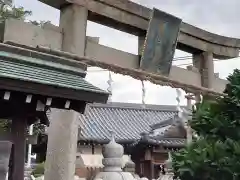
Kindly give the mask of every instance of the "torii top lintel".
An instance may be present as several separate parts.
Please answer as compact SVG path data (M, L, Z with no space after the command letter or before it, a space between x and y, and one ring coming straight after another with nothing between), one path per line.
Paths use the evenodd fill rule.
M89 11L88 19L92 21L136 35L141 36L145 36L148 26L149 20L151 16L152 10L144 6L140 5L128 0L65 0L38 0L53 7L59 9L63 8L68 5L72 4L76 4L81 6L85 6ZM213 53L214 58L223 59L235 58L239 55L240 39L227 37L215 34L204 30L183 22L179 34L177 48L192 54L209 51ZM121 16L115 15L120 14Z

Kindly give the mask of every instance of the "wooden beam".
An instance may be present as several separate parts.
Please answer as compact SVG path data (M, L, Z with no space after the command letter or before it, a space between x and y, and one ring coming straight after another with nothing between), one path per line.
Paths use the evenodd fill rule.
M103 94L93 93L89 91L80 90L78 91L66 88L57 88L53 86L49 86L41 84L29 82L25 81L9 79L1 78L0 81L0 89L7 89L15 91L28 93L35 94L39 94L42 96L51 96L54 98L70 99L76 101L96 102L100 102L102 103L106 102L108 95L107 93ZM38 90L42 90L41 92Z

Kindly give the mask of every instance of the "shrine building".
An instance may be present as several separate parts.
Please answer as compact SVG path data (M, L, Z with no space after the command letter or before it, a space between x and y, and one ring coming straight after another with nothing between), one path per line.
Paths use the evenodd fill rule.
M112 103L105 104L87 104L84 115L80 115L79 122L80 130L79 128L78 147L76 170L76 174L80 177L86 177L93 176L103 167L102 162L102 146L107 143L108 143L111 136L111 130L115 133L116 142L120 143L124 147L123 166L131 159L135 164L136 166L135 170L137 175L142 175L150 179L158 177L160 165L164 163L168 158L168 152L177 150L185 146L186 134L185 130L182 126L178 117L176 106L156 105L145 105L145 107L141 104L119 103Z

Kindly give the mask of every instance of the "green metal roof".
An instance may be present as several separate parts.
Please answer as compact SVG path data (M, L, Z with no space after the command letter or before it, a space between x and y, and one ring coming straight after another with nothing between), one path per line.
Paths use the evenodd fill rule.
M52 86L66 88L75 90L79 90L97 93L104 94L108 94L107 92L100 89L92 85L82 78L83 71L79 68L72 67L67 65L63 65L58 63L44 61L44 60L24 56L7 52L0 51L0 78L9 78L14 80L18 80L36 83Z
M47 68L53 68L59 70L57 71L62 71L71 73L75 73L80 75L81 74L85 74L85 71L77 67L72 66L64 64L59 64L61 63L51 61L49 60L45 60L38 58L30 57L22 55L0 50L0 57L4 57L13 59L16 61L20 61L20 63L26 64L33 64L36 66L41 66Z

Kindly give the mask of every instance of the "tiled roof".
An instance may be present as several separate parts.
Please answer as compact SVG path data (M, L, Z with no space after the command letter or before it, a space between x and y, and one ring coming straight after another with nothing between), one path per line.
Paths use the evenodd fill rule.
M151 105L147 105L144 109L141 104L117 103L112 103L108 104L88 104L84 115L80 115L80 127L79 140L94 141L100 142L105 141L109 139L111 135L109 131L114 131L116 135L116 140L120 142L133 142L141 139L141 133L147 133L151 131L151 125L159 123L167 119L174 117L177 113L175 106Z
M0 77L3 78L13 80L18 80L24 82L28 82L40 84L45 85L52 87L56 87L56 91L60 88L68 89L74 91L88 92L94 94L98 94L107 100L108 93L94 86L83 79L85 72L79 68L54 62L48 61L42 59L29 57L8 52L0 51ZM97 101L100 102L105 102L103 101Z
M151 126L152 130L148 133L143 133L142 136L141 140L138 142L145 142L149 144L161 144L165 146L183 146L185 145L186 137L186 131L182 123L182 121L176 114L175 116L169 119L163 121L159 123L155 124Z
M11 53L0 51L0 55L2 59L0 61L0 76L15 79L19 79L25 81L31 81L37 83L45 84L74 89L81 90L91 91L95 92L106 93L106 92L96 87L89 83L80 76L82 76L82 72L78 74L76 68L62 65L60 64L49 62L43 62L43 60L32 58L27 57ZM14 58L14 60L7 60L4 58Z
M174 117L161 122L161 123L156 124L150 127L152 128L152 129L148 135L151 137L156 137L156 139L165 138L173 138L186 137L186 131L183 123L181 119L176 115Z

